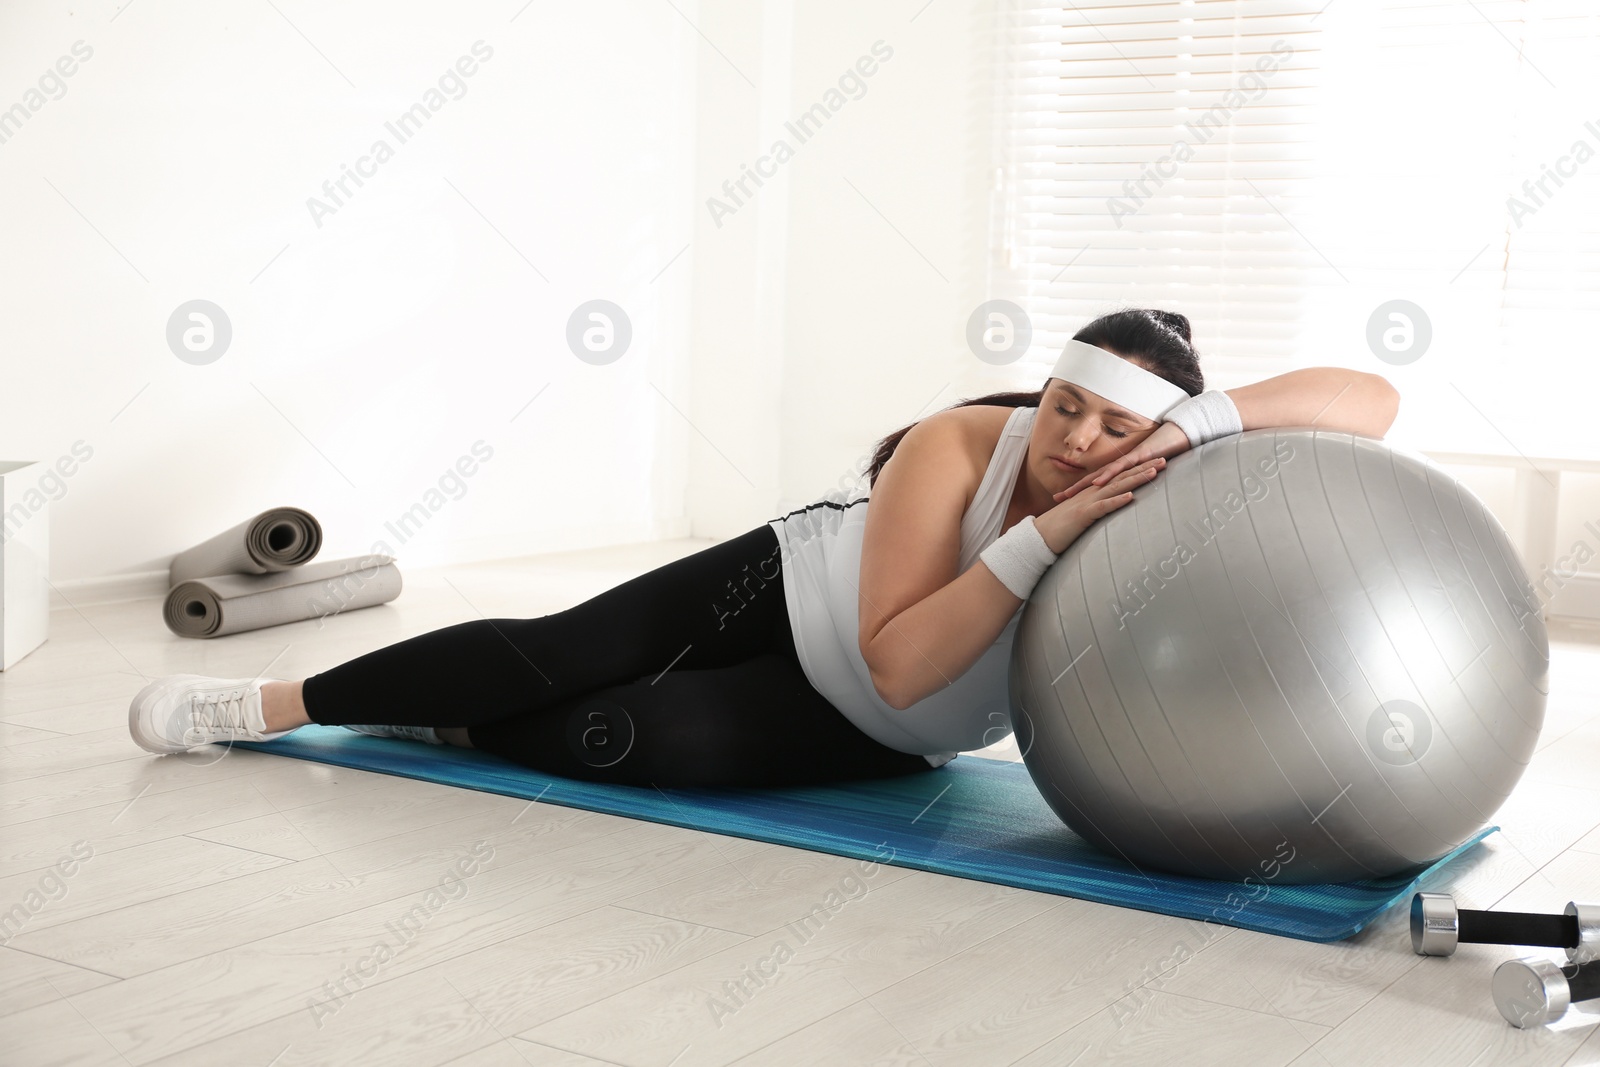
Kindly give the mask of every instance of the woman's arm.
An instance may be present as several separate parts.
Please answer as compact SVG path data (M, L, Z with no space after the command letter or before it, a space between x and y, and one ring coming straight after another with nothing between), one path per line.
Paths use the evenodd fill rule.
M1259 382L1226 390L1238 410L1245 430L1273 427L1304 426L1382 437L1391 426L1397 414L1400 397L1398 391L1380 375L1337 367L1313 367L1291 371Z
M1398 410L1400 394L1386 379L1376 374L1335 367L1316 367L1296 370L1251 384L1224 391L1238 410L1243 430L1277 427L1308 427L1341 431L1381 438L1393 423ZM1075 493L1090 485L1104 485L1117 475L1155 457L1171 457L1191 448L1186 432L1175 423L1164 422L1123 456L1084 476L1070 488Z
M988 463L975 459L981 448L969 439L967 425L942 412L917 424L906 434L876 481L864 532L858 590L859 648L879 695L890 706L901 710L953 683L989 649L1024 601L981 558L958 577L961 520ZM1102 489L1072 493L1036 518L1036 537L1050 553L1058 555L1099 518L1130 501L1133 488L1156 476L1159 460L1113 479Z
M979 478L959 418L940 413L921 420L902 439L874 485L863 540L858 590L859 648L880 697L893 708L905 708L964 674L995 641L1021 602L985 566L975 565L958 576L961 518Z

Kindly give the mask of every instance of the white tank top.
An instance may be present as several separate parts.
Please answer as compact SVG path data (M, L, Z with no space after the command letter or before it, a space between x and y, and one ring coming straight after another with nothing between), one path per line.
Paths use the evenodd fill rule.
M963 752L997 743L1009 735L1008 674L1012 642L1021 614L1022 604L993 643L967 671L945 687L900 711L889 705L878 695L859 649L858 591L862 543L870 497L841 503L824 499L769 522L782 547L782 575L790 622L801 665L810 683L860 730L892 749L922 755L936 768ZM961 521L958 573L964 573L999 535L1020 470L1037 407L1017 407L1008 417L978 488Z

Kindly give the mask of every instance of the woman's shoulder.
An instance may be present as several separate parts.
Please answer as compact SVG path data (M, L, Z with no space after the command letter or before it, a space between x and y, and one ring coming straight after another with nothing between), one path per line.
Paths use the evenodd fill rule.
M960 441L969 461L962 473L966 500L969 506L999 443L1000 436L1016 408L989 404L944 409L924 418L921 422L930 423L953 435Z
M976 404L942 410L929 418L944 418L955 433L960 435L980 472L986 468L999 442L1000 436L1017 408L991 404Z

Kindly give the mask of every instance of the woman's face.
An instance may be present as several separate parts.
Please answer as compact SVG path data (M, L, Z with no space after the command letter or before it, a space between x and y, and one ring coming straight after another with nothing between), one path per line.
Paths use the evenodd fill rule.
M1109 402L1097 394L1059 378L1051 378L1043 394L1033 429L1033 449L1037 454L1036 465L1045 484L1063 488L1076 482L1084 475L1129 452L1147 438L1160 424Z

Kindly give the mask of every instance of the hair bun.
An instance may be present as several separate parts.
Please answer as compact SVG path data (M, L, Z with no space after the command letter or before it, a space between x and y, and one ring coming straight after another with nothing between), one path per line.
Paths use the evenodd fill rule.
M1176 332L1187 343L1192 343L1190 323L1186 316L1180 313L1162 310L1152 309L1148 312L1156 321Z

